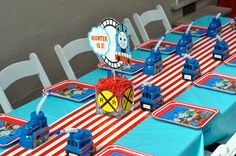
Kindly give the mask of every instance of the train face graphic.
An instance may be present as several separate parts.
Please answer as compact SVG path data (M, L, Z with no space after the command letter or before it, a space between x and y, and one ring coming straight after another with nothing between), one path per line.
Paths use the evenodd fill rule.
M127 28L124 24L118 24L116 27L116 52L115 54L116 60L124 62L129 64L130 63L131 63L130 59L131 59L130 47L129 42L129 38Z
M33 149L45 142L48 139L49 135L49 128L47 124L47 119L42 111L41 110L37 115L35 111L31 113L31 119L26 124L22 126L22 133L19 140L21 147L27 148L29 149Z

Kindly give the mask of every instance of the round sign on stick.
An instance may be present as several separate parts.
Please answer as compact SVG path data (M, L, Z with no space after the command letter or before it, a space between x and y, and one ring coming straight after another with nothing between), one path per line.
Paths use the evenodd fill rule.
M134 92L132 88L128 88L124 93L122 100L122 108L126 111L132 110L131 109L133 105Z
M105 18L100 24L100 26L106 30L107 34L109 34L110 42L110 46L109 50L105 56L102 56L102 58L107 65L111 68L113 69L117 69L121 67L124 63L122 61L116 60L115 54L116 50L116 28L119 23L114 19L112 18Z
M102 92L98 94L97 99L98 104L100 107L100 108L106 112L116 112L119 105L117 97L115 96L114 95L111 91L104 90L103 92L102 90Z

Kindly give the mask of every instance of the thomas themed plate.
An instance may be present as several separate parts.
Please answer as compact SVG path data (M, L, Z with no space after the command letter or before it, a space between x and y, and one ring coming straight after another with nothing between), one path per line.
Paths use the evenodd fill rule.
M217 73L211 72L204 75L200 78L193 82L197 86L206 88L219 91L228 93L232 94L236 94L236 77L231 76Z
M183 103L171 101L172 102L170 102L153 112L152 115L156 119L172 123L189 127L197 129L199 128L203 128L210 120L214 118L214 117L219 111L218 109L210 108Z
M177 44L175 43L164 41L163 40L159 48L161 53L164 54L171 54L175 52ZM150 51L155 47L159 40L155 39L152 39L148 41L143 43L138 46L138 49Z
M108 146L101 151L96 154L95 156L102 156L100 155L105 156L152 156L152 155L137 151L123 146L117 145L110 145Z
M50 95L56 96L59 97L70 100L74 101L79 102L83 101L95 95L95 86L88 84L80 82L73 80L65 80L50 87L43 89L44 94L45 93L49 91L50 91Z
M21 126L27 122L26 120L25 120L10 116L6 114L0 114L0 147L4 147L10 145L18 140L22 132Z
M143 70L144 62L139 60L133 59L131 59L131 62L133 63L129 64L124 63L123 66L122 66L118 69L116 69L116 72L124 74L131 75L137 74L137 73L142 71ZM111 68L105 63L99 63L98 66L99 68L107 70L111 70Z
M207 29L208 28L199 26L193 25L192 26L190 30L191 35L194 36L199 37L203 36L207 34ZM186 32L186 31L188 27L188 25L181 25L179 26L175 28L174 28L172 32L174 33L178 33L182 34L182 33Z
M225 64L232 66L236 66L236 53L230 57L229 58L225 60Z

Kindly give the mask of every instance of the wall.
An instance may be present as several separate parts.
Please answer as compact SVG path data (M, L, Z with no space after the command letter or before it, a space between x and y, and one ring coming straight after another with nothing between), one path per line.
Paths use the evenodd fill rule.
M0 66L0 70L9 65L16 62L28 59L29 53L34 52L38 55L47 74L52 83L56 83L66 78L65 74L53 49L53 47L56 43L63 45L72 40L83 37L86 37L92 26L96 25L104 18L110 16L121 22L123 18L127 17L131 18L133 13L140 13L153 8L158 4L162 4L171 22L171 15L170 8L171 1L161 0L89 0L22 0L18 1L12 0L4 0L0 2L0 45L1 49ZM40 96L41 92L41 85L39 81L36 77L30 77L16 82L6 90L7 94L15 109L16 108L28 101ZM96 68L97 61L93 53L88 53L77 57L71 61L73 66L78 76L82 75L91 70ZM155 23L148 26L148 30L152 33L151 37L156 37L161 35L164 31L162 25Z

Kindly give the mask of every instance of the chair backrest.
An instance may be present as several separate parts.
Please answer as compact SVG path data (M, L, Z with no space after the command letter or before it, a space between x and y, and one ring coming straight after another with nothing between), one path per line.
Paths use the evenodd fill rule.
M226 156L228 152L228 149L226 145L224 144L220 144L222 145L219 145L211 155L212 156Z
M92 51L92 49L89 44L88 38L79 38L81 39L77 39L70 42L63 47L62 47L59 45L55 45L54 49L59 59L66 74L68 78L68 79L73 80L77 80L75 73L73 71L71 66L69 62L72 58L79 54L90 51ZM102 61L102 59L97 55L98 58L101 63Z
M136 24L141 36L144 42L149 40L149 37L145 28L146 25L152 22L157 21L162 21L163 24L166 30L166 31L170 31L172 29L167 17L161 5L157 5L156 9L154 10L150 10L143 13L144 14L138 15L136 12L133 16L133 18Z
M213 156L235 156L236 154L236 132L227 142L226 144L222 144L216 148L216 150L210 155Z
M128 33L135 48L137 48L140 43L136 33L129 19L127 18L126 17L123 21L125 25L126 25L128 29Z
M2 70L0 72L0 102L3 109L5 113L8 113L12 111L12 107L4 91L5 90L14 82L22 78L35 75L38 75L41 82L44 87L47 87L51 85L51 84L39 60L36 54L35 53L31 53L29 56L30 59L26 61L24 61L18 62L8 66Z
M236 154L236 132L229 140L226 144L226 145L228 148L229 152L228 156L235 156Z

